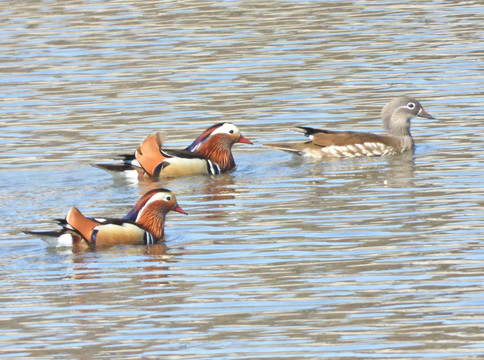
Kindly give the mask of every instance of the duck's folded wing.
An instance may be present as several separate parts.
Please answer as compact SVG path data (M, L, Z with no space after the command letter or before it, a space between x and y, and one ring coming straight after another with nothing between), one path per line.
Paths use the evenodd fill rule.
M151 234L136 224L129 222L121 222L119 223L106 223L98 226L94 229L93 236L93 240L96 246L111 246L123 244L130 245L153 244L158 240Z
M304 135L310 138L313 144L321 147L338 146L354 146L373 143L377 144L381 144L385 146L391 146L393 147L398 146L398 140L391 136L379 135L367 132L347 131L333 131L322 129L316 129L308 127L298 127L304 131Z
M174 177L199 174L217 174L221 172L220 167L215 163L207 159L202 156L187 149L162 149L163 135L160 133L155 133L145 139L136 152L136 158L145 172L151 176L155 176Z

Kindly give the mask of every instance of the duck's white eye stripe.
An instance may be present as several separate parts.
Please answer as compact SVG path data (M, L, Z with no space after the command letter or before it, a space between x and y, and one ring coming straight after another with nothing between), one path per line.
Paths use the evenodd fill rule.
M232 134L237 133L237 129L236 126L230 123L226 123L224 124L212 132L212 135L221 133L228 134Z
M163 200L164 201L171 201L172 197L170 194L162 193L164 192L161 192L154 194L146 203L140 210L137 217L135 221L138 222L141 217L141 216L149 204L155 201Z

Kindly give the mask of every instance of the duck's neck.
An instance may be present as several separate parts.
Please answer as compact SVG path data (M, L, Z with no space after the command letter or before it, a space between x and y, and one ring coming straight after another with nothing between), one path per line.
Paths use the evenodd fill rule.
M138 217L136 223L142 227L148 232L152 234L156 239L160 239L164 237L164 232L165 214L159 211L150 211L147 209L141 213Z
M391 124L393 125L386 128L390 135L397 137L412 137L410 130L410 122L408 121L403 121L399 122L395 122Z
M411 150L413 150L415 146L414 143L414 142L412 137L409 132L409 135L399 137L402 149L402 151Z
M214 137L202 144L196 152L201 155L214 162L218 164L223 172L233 169L235 166L235 162L233 156L231 152L231 144L226 141L222 141L225 139Z
M389 116L383 118L383 125L387 132L391 135L397 137L411 137L410 129L411 121L411 117L406 116L402 111L395 111Z
M408 118L397 111L393 113L391 117L384 118L383 123L385 129L390 135L399 139L401 146L401 151L412 150L414 149L414 142L410 130L410 118Z

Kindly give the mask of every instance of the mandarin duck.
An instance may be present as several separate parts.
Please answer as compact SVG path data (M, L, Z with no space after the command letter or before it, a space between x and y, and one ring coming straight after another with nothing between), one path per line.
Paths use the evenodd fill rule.
M296 127L311 140L303 143L264 144L264 145L300 155L316 158L338 158L364 156L375 156L392 155L414 150L414 142L410 130L410 122L413 117L417 116L430 119L434 119L422 106L416 99L408 96L402 96L394 99L383 107L381 114L383 125L389 135L379 135L367 132L347 131L333 131L308 127Z
M147 191L137 202L127 215L121 219L102 219L86 217L75 207L71 208L64 219L59 219L58 222L63 228L55 231L25 231L25 233L41 236L58 237L58 245L70 245L82 247L111 246L122 244L132 245L143 244L153 244L161 240L164 235L164 226L166 214L171 211L187 214L178 204L175 195L167 189L160 188Z
M252 144L253 143L244 137L236 126L230 123L218 123L208 128L187 147L183 149L174 149L162 148L165 138L163 133L157 132L147 137L141 144L133 155L120 155L124 158L122 165L98 164L93 164L94 166L113 171L122 171L136 169L142 169L147 176L154 177L176 177L201 174L218 174L232 170L236 165L231 150L233 144L238 143Z

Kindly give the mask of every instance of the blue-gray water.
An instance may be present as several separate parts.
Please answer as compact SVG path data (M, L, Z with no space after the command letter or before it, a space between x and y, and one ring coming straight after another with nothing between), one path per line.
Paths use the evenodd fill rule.
M1 260L0 359L313 359L320 358L439 359L473 359L484 358L484 31L482 2L424 1L411 3L400 1L265 1L101 2L77 1L8 1L0 3L0 147ZM238 167L233 173L212 177L197 177L141 183L91 167L89 163L109 161L115 154L133 151L144 137L154 131L166 131L169 145L186 146L204 129L220 120L234 122L255 145L235 145L234 153ZM166 243L150 247L117 247L91 253L47 246L41 239L21 232L56 228L52 219L62 217L73 204L89 215L122 216L146 189L161 185L173 190L189 216L172 213L167 218ZM413 156L319 162L303 160L260 144L285 140L303 140L289 129L296 125L381 132L380 109L389 99L402 94L413 94L437 120L414 119L411 127L418 148Z

